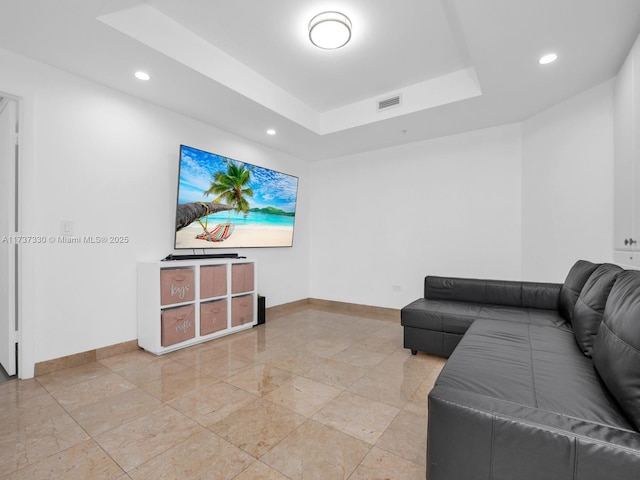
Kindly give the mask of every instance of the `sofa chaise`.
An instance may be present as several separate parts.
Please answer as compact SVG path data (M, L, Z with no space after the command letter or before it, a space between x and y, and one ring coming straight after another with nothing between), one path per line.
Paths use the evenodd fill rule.
M640 271L628 271L611 264L595 264L581 260L572 267L564 284L429 277L425 278L425 297L405 307L401 313L405 346L415 353L421 351L449 358L429 395L428 416L427 477L431 480L529 480L533 479L594 480L599 479L640 480Z

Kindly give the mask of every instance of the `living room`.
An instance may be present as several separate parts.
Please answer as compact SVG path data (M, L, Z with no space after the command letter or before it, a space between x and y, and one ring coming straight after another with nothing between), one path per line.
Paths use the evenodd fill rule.
M640 10L634 2L619 0L620 12L604 18L613 19L604 38L620 36L608 69L595 74L569 93L558 91L528 115L437 135L437 121L404 132L401 116L373 127L368 134L375 138L377 129L394 131L395 140L350 148L316 158L312 151L322 135L309 144L309 157L298 156L303 142L291 140L295 147L286 147L290 121L272 112L267 118L282 122L275 137L245 135L199 119L176 101L172 107L148 100L154 81L172 84L181 96L204 79L185 84L153 75L149 84L140 83L128 72L112 72L114 76L131 76L131 87L125 92L96 81L81 65L56 67L56 57L38 61L37 42L24 47L33 51L31 59L14 40L0 39L0 91L17 99L20 111L20 234L58 236L63 222L71 223L74 235L127 235L128 243L113 245L24 244L20 246L20 322L19 377L26 380L36 374L37 365L136 340L137 262L161 259L172 252L179 145L185 144L297 176L299 180L293 247L241 251L258 262L258 291L266 297L268 310L312 299L397 310L422 295L425 274L561 283L577 258L601 262L614 261L614 85L617 74L640 31ZM539 75L546 88L573 67L575 60L559 57L555 64L543 66L530 57L532 75ZM28 21L3 14L3 25ZM539 34L538 50L554 44ZM616 9L589 2L597 12ZM151 62L161 54L145 47ZM592 11L586 26L598 24ZM592 30L575 35L597 37ZM464 110L464 100L450 108ZM341 144L339 132L329 140ZM244 111L246 103L238 101L237 110ZM566 4L579 10L579 1Z

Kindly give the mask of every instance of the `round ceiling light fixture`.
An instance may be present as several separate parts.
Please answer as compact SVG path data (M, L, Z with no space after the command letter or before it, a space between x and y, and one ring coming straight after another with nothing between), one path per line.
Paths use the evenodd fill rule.
M312 18L309 24L309 40L316 46L323 49L337 49L342 47L348 43L351 37L351 33L352 25L350 19L342 13L331 11L318 14Z

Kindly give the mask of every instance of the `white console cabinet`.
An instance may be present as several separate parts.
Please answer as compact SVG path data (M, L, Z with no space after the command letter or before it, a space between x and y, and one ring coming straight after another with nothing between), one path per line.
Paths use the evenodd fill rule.
M197 260L138 262L138 343L140 347L154 354L162 354L192 345L250 328L257 323L257 270L255 261L244 259L203 259Z

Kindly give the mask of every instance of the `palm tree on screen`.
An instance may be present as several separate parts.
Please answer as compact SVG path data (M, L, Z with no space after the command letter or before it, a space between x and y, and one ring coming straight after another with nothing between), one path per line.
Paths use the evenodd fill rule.
M226 160L227 168L226 172L218 172L213 175L213 180L209 189L204 192L205 196L212 194L217 195L213 201L217 203L222 201L231 206L238 213L243 213L247 217L250 205L246 197L253 197L253 191L249 186L251 178L251 168L247 168L244 164L237 162Z

